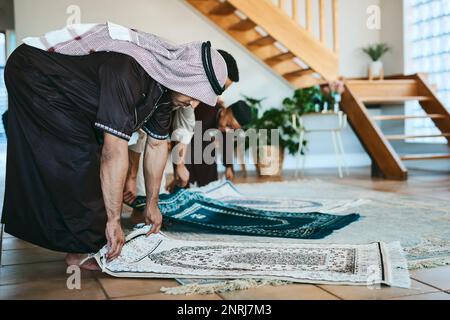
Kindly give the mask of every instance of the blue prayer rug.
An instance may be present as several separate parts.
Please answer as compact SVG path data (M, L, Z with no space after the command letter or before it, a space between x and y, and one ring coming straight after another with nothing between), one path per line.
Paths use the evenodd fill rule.
M236 205L208 197L201 193L182 189L172 194L161 194L159 206L165 222L166 230L177 232L187 232L261 236L304 239L321 239L329 235L334 231L344 227L360 218L360 214L336 215L314 212L306 213L284 212L258 209L251 207ZM145 197L143 203L145 207Z

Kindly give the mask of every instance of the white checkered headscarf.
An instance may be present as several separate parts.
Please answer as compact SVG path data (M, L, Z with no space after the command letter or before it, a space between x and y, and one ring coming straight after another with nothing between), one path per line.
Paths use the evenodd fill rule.
M42 37L34 37L23 39L24 43L40 49L67 55L86 55L94 52L107 51L122 53L133 57L153 79L169 89L186 95L209 105L215 106L218 98L208 79L202 63L201 42L195 42L179 45L171 43L155 35L128 28L109 22L105 24L86 24L72 25L60 30L51 32ZM222 87L224 86L227 76L227 69L225 61L217 50L211 49L212 62L216 77Z

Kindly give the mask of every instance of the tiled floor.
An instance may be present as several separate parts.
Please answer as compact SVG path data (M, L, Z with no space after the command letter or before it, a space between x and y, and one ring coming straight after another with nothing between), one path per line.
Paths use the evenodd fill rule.
M366 287L319 285L291 285L274 287L270 286L221 294L194 296L168 296L160 292L160 287L169 287L178 285L174 280L149 280L111 278L99 272L81 272L81 289L69 290L67 284L71 284L71 274L67 274L62 254L39 248L5 234L2 262L3 266L0 270L0 299L155 299L210 299L214 300L255 299L303 299L314 300L359 299L399 299L450 300L450 273L450 266L431 269L424 269L411 272L412 281L412 289L403 289L383 287L378 289L370 289ZM351 177L338 181L350 185L382 191L416 195L422 197L448 200L450 192L450 175L416 171L411 172L411 178L406 182L391 182L369 179L367 171L353 171ZM308 175L329 180L338 180L333 172L323 171L319 172L308 172ZM238 177L236 182L265 182L269 180L258 180L253 177L244 178ZM292 176L288 173L284 180L290 180Z

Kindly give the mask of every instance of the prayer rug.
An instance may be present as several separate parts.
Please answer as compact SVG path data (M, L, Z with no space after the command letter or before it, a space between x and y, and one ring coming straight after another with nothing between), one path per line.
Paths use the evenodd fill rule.
M327 284L362 285L368 286L382 284L406 288L411 285L406 260L399 242L389 244L381 242L362 245L304 244L279 244L271 242L233 242L211 241L191 241L171 238L161 233L147 237L149 226L143 226L128 235L120 257L110 262L105 261L106 247L93 256L104 272L115 277L149 278L220 279L265 279L304 283Z
M359 219L359 214L335 215L313 212L293 212L287 209L301 206L294 199L283 205L282 201L250 202L246 200L242 202L243 206L234 204L235 202L242 204L236 200L232 200L225 202L211 198L207 193L195 192L183 189L173 194L160 195L159 207L163 215L168 231L179 232L215 233L223 234L248 235L303 239L321 239ZM281 207L277 211L274 210L277 204ZM232 186L227 184L219 190Z

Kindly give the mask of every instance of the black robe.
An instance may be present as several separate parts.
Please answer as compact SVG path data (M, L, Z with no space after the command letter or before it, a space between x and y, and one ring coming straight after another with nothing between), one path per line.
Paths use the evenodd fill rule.
M132 133L141 127L154 138L165 139L170 127L171 107L168 98L168 90L152 79L132 57L122 54L110 52L99 52L84 56L70 56L48 52L21 44L10 57L5 68L5 80L8 93L8 140L5 194L2 221L5 225L5 231L21 239L52 250L76 253L89 253L98 251L106 243L105 228L107 219L100 181L100 160L104 131L128 141Z
M215 162L211 164L205 162L203 156L200 163L195 163L194 151L196 147L197 142L202 141L199 151L203 152L213 141L205 141L197 136L201 133L202 138L206 131L213 129L218 129L220 115L223 110L219 105L212 107L201 102L195 110L195 114L196 126L201 122L201 130L195 130L194 135L188 147L186 155L186 167L189 172L189 184L194 184L201 187L218 180L217 156L214 149L211 155L216 158ZM233 160L229 158L233 155L227 152L227 141L226 134L222 132L222 140L223 144L221 146L222 162L227 167L233 167Z

